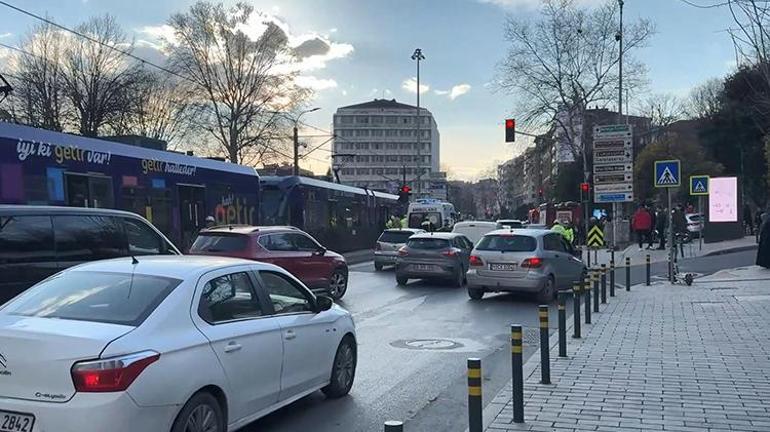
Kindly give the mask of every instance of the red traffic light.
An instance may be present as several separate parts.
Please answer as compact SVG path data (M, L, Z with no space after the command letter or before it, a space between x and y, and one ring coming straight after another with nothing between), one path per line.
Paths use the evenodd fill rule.
M516 124L515 119L506 119L505 122L505 142L511 143L510 142L515 142L515 132Z
M507 119L505 125L506 129L515 129L515 120L513 119Z
M400 190L401 192L406 194L411 193L411 187L407 185L403 185Z
M585 182L580 184L580 188L582 192L586 193L590 192L590 183L587 183Z

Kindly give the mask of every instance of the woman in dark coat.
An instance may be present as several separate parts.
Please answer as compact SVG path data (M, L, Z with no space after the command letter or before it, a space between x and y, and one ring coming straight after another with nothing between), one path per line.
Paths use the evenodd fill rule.
M770 212L766 211L763 217L763 221L760 227L759 243L756 264L762 267L770 269Z

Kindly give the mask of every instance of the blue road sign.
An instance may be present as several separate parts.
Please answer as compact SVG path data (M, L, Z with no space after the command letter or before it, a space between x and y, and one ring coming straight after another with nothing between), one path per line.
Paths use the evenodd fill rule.
M657 188L672 188L681 186L681 179L680 160L665 160L663 161L655 161L655 169L654 186Z
M705 175L695 175L690 177L690 195L697 196L705 195L709 195L709 183L710 177Z

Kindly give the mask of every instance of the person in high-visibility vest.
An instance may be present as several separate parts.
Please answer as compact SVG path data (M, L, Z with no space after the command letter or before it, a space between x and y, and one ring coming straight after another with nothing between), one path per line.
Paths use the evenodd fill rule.
M574 232L571 228L565 227L561 221L556 220L551 230L560 234L571 244L574 239Z

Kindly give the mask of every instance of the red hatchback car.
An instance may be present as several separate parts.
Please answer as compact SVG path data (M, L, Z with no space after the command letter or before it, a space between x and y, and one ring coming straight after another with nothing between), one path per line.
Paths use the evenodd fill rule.
M191 247L190 254L197 255L210 255L243 258L274 264L286 269L313 291L326 293L336 300L341 299L347 290L348 276L348 268L344 257L321 246L316 240L306 233L294 227L274 226L261 227L247 226L221 226L202 230Z

